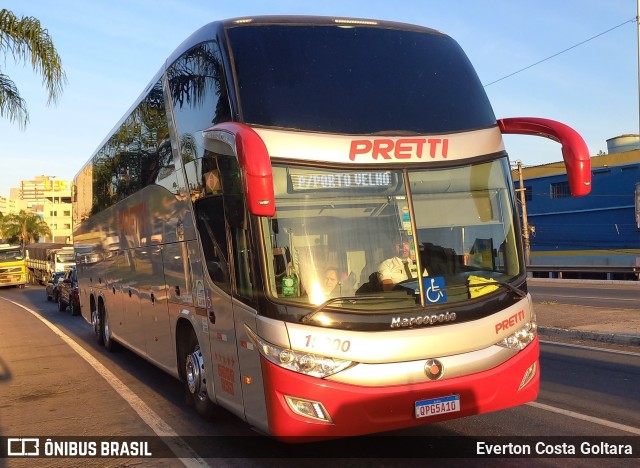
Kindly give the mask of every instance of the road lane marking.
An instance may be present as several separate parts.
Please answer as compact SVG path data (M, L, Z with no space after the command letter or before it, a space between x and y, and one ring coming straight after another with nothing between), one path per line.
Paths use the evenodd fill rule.
M596 351L600 351L608 353L625 355L634 356L640 357L640 353L636 352L626 351L611 349L596 347L592 346L580 345L571 343L557 342L544 340L540 340L540 344L551 345L582 349Z
M621 424L595 417L586 415L568 410L536 402L528 402L526 405L563 415L597 424L622 431L631 433L636 435L640 435L640 428L637 428Z
M132 408L141 418L163 441L187 468L205 467L209 466L167 423L117 377L95 358L59 328L33 310L17 302L4 298L0 298L25 310L41 321L67 344L95 370Z
M636 302L639 300L636 298L620 298L616 297L596 296L595 297L589 296L577 296L561 294L543 293L533 293L533 297L536 298L543 296L548 297L555 297L577 299L585 299L602 300L604 299L616 301L621 301Z

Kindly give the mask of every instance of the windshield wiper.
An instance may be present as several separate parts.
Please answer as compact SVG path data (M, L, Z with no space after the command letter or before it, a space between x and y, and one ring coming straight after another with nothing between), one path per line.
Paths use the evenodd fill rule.
M514 292L518 295L523 298L527 296L527 294L511 284L507 282L492 279L485 281L478 281L474 280L473 284L468 284L467 287L470 288L480 285L500 285L505 287Z
M388 297L382 296L375 296L363 295L361 296L347 296L337 297L329 299L320 305L315 309L311 312L303 317L301 321L303 322L307 322L311 321L314 316L323 309L330 304L335 302L346 301L350 301L354 303L364 300L367 301L374 301L388 299L393 299Z

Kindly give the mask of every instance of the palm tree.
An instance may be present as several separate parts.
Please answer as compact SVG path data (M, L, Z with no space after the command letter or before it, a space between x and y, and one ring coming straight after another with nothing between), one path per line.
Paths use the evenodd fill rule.
M23 246L29 243L37 242L41 236L50 236L51 232L49 227L40 216L35 213L22 210L17 214L13 213L3 217L3 228L2 237L10 241L19 241Z
M30 63L34 71L42 76L44 84L48 91L48 104L56 102L66 81L66 77L61 65L61 61L47 30L41 26L40 21L33 17L16 17L10 10L0 9L0 57L10 55L16 63ZM25 127L29 119L26 103L20 95L14 82L6 75L2 73L2 63L6 61L6 56L4 60L0 60L0 117L5 117L13 122L17 121L21 128Z

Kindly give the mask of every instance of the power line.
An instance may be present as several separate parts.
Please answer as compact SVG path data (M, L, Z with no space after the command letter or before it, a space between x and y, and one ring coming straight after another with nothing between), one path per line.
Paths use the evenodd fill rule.
M638 18L635 17L622 23L587 39L550 56L543 59L528 66L523 68L516 71L491 82L483 85L485 88L491 85L501 81L533 67L551 59L588 42L594 39L610 32L627 24L631 22L636 22Z

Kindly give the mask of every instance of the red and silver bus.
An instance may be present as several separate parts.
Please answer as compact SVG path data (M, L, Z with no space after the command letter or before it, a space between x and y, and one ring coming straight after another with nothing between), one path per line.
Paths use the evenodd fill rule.
M121 344L181 380L198 413L212 418L220 405L263 432L278 437L340 437L392 430L507 408L536 399L539 383L537 323L527 288L524 257L509 160L502 141L503 133L537 134L561 142L573 195L585 195L590 187L589 154L582 138L570 128L553 120L519 118L497 120L474 69L457 43L445 34L419 26L371 20L304 17L254 17L210 23L193 34L173 54L74 179L74 242L91 251L92 261L78 262L81 311L107 350ZM401 249L410 271L381 272Z

